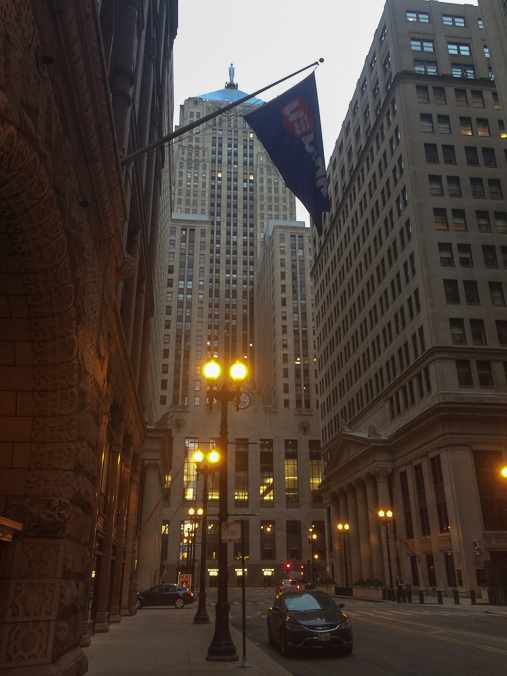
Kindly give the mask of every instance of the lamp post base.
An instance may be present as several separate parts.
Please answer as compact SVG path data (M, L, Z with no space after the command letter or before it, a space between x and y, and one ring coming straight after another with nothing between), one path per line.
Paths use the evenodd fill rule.
M230 635L228 614L229 612L229 603L216 603L216 618L215 633L208 648L207 661L212 661L231 662L238 661L238 657L235 646Z
M210 624L209 617L206 608L206 593L201 593L199 596L199 603L193 622L195 624Z

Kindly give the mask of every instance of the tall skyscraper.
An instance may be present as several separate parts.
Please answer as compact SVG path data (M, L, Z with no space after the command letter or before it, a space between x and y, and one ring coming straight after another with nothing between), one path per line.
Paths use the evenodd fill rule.
M242 112L263 102L255 99L183 135L175 146L173 201L167 280L167 299L160 409L172 431L172 464L165 507L161 570L165 580L174 580L177 571L188 573L199 549L201 533L195 535L188 509L199 505L202 495L202 477L196 482L196 466L192 459L195 449L208 450L219 439L220 403L208 410L206 381L201 367L213 356L226 368L238 358L248 364L249 376L238 412L229 404L228 419L229 429L228 466L230 519L237 520L246 514L247 585L274 584L282 578L288 562L294 575L307 574L310 555L309 531L312 527L320 534L313 553L320 556L320 573L325 576L322 507L318 486L320 479L320 435L315 379L314 338L312 332L313 298L310 279L312 255L309 229L295 220L295 199L257 138L242 118ZM224 89L186 100L180 110L180 127L245 96L234 81L233 66ZM218 479L210 478L208 557L209 583L213 583L217 567L217 519ZM240 579L239 544L230 545L230 580Z
M366 59L328 169L333 205L322 237L318 239L314 268L320 401L325 465L323 488L328 533L334 544L331 560L337 579L343 580L345 567L343 540L336 527L340 521L351 525L345 543L353 580L377 578L389 585L398 574L421 589L477 590L507 566L507 488L498 471L505 459L507 384L507 286L506 132L479 7L423 0L388 0ZM378 509L394 512L385 527Z

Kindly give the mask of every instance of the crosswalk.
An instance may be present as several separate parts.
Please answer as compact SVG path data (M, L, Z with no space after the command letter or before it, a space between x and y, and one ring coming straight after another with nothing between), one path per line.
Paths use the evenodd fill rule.
M395 608L391 609L377 608L373 607L368 609L348 608L345 609L346 613L352 618L356 616L374 617L395 619L404 616L429 616L470 617L473 613L458 609L448 610L441 608L432 609L415 607L414 609L405 608L401 609ZM248 608L249 612L256 614L264 612L265 609L271 605L271 601L261 600L255 601L246 601L245 604ZM240 611L241 605L241 601L231 601L231 611L236 612Z

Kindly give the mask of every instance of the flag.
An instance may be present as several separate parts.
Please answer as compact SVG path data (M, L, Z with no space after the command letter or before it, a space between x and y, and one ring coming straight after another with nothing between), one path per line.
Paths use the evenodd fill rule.
M322 234L322 212L329 211L330 207L319 109L315 77L314 72L300 83L270 102L243 116L246 121L254 131L275 164L288 187L303 204L313 219L319 233Z

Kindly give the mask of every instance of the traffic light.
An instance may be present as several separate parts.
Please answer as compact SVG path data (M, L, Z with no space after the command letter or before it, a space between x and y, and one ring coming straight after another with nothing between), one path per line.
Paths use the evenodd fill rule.
M291 563L286 563L285 565L285 569L287 572L291 570Z

